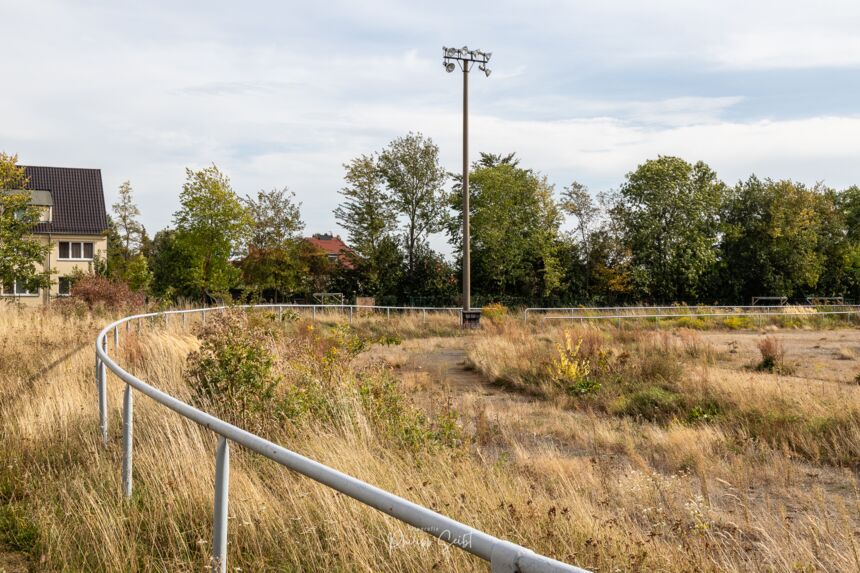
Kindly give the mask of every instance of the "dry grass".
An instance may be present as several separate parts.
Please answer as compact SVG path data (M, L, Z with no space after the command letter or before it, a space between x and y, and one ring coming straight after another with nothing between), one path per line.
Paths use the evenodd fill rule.
M331 423L304 418L270 429L284 446L495 534L552 556L600 571L860 571L856 532L860 505L856 475L859 435L857 419L833 431L803 432L805 443L751 437L741 415L693 422L678 418L655 421L611 411L610 405L619 396L606 379L598 393L611 392L605 409L593 394L586 405L540 381L560 339L557 329L538 333L505 320L466 340L474 367L507 384L547 398L488 401L466 392L455 402L468 443L460 448L403 449L377 428L360 406ZM36 570L188 571L205 569L209 552L215 436L140 396L135 403L135 495L128 502L120 496L119 382L111 377L111 445L105 450L98 441L91 341L106 318L63 318L52 314L0 312L0 540L17 539ZM231 486L230 565L246 571L486 571L486 565L460 551L448 550L389 518L245 451L234 451ZM793 423L827 419L836 411L857 414L860 388L719 368L714 351L690 334L648 336L608 329L576 330L582 355L611 365L684 395L710 393L730 404L752 403L746 411L787 411L797 416ZM134 374L187 400L192 394L181 375L188 354L199 345L192 333L176 321L170 326L129 333L118 353ZM357 330L374 339L392 330L402 337L419 336L424 328L415 316L399 324L357 323ZM448 336L457 332L440 320L433 328ZM364 366L350 366L343 376L362 376ZM668 366L652 356L667 356L680 366Z

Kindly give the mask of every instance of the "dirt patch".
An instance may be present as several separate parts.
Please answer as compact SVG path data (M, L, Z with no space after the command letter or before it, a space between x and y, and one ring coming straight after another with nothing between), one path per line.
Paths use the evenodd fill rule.
M771 336L780 340L785 350L785 360L793 366L795 376L811 379L839 382L852 383L860 371L860 330L846 329L842 330L823 330L807 331L781 330L753 332L721 332L705 331L700 333L701 338L710 342L718 353L718 363L722 366L738 369L746 368L759 362L761 358L757 345L764 336Z

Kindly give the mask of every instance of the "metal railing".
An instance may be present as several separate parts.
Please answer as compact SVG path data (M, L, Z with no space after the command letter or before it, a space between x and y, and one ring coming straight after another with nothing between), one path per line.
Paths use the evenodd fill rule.
M660 319L693 318L710 318L749 317L760 321L764 318L778 316L788 316L796 318L813 318L830 315L842 315L849 319L852 315L860 317L860 309L849 311L819 311L806 313L790 312L766 312L760 313L738 312L709 313L663 314L587 315L555 315L542 317L541 321L564 320L578 320L582 322L596 320L617 320L620 324L621 320L653 320L658 328Z
M588 317L592 318L601 317L613 318L667 316L709 316L713 315L726 316L740 316L770 314L794 314L802 316L821 314L835 310L847 309L851 312L860 311L860 305L765 305L755 306L733 305L700 305L696 306L626 306L604 307L568 307L564 308L540 307L528 308L524 309L524 321L528 322L530 314L543 313L570 313L554 316L559 317ZM800 309L810 309L810 313L796 312L784 312L787 308ZM782 313L775 309L782 309Z
M526 548L495 537L317 462L233 425L177 399L137 378L118 365L108 352L108 336L112 331L114 352L120 348L120 326L125 324L127 332L131 323L162 317L167 325L170 316L180 315L184 318L197 312L205 323L206 313L222 311L227 307L158 312L134 315L117 320L104 328L96 339L96 374L99 402L100 431L104 444L108 443L108 416L107 369L125 383L122 414L123 435L122 489L125 496L131 496L133 485L133 407L135 390L188 419L210 430L219 436L215 457L215 470L212 569L226 573L230 460L230 445L235 443L371 507L489 562L494 573L545 573L556 572L585 573L589 571L534 553ZM280 316L284 309L297 308L290 305L246 305L238 308L264 308L277 309ZM455 310L424 307L422 312ZM399 307L381 307L390 310Z

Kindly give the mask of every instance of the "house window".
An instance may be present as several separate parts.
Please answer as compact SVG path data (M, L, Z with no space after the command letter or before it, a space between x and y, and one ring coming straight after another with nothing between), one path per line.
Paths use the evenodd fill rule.
M0 289L2 296L38 296L38 289L34 290L29 290L22 281L14 280L16 281L9 281L4 283Z
M92 242L75 242L59 241L59 253L58 258L68 260L92 260L94 253L94 247Z
M71 279L68 277L60 277L58 280L58 296L69 296L71 293Z

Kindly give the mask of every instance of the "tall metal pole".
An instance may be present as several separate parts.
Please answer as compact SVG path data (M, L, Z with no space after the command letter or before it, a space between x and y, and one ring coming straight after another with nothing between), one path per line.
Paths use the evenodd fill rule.
M462 173L463 191L463 311L469 311L471 303L470 298L470 217L469 194L468 135L468 87L469 67L468 62L463 68L463 169Z

